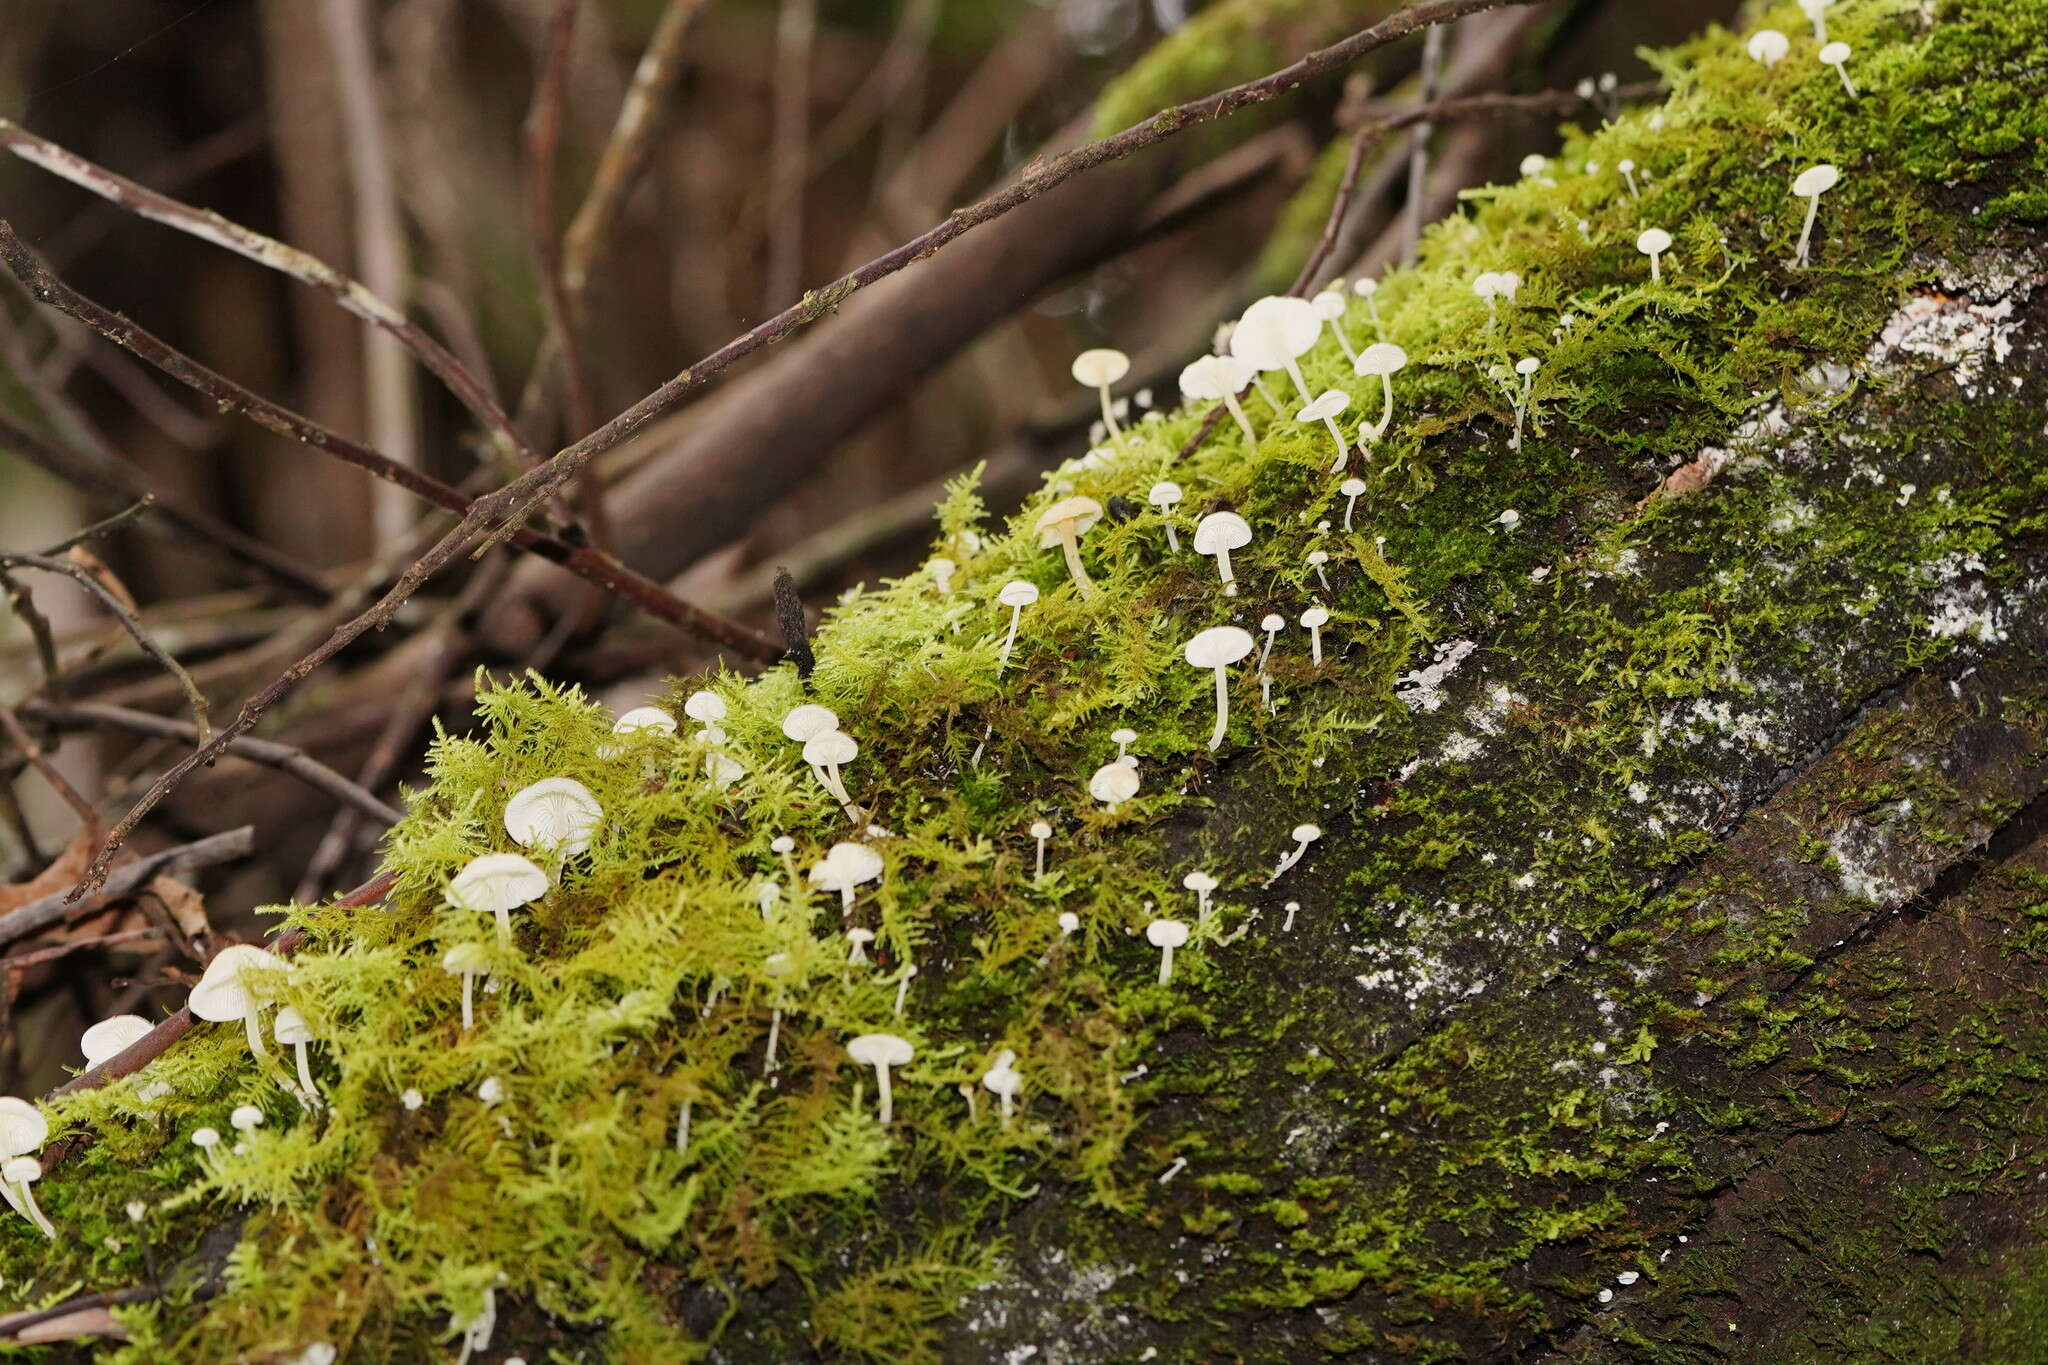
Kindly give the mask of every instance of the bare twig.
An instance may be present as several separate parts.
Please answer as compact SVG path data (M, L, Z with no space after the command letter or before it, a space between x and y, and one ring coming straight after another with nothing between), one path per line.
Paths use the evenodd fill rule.
M146 495L120 511L93 523L42 551L47 556L62 555L72 548L109 533L120 526L150 510L155 504L154 495Z
M95 595L144 651L177 680L193 712L200 741L204 743L211 735L207 700L184 667L152 638L137 615L99 577L71 559L19 552L0 551L0 566L30 568L69 577Z
M175 868L186 869L206 867L248 856L255 847L253 827L245 826L141 858L118 869L104 879L104 886L83 905L65 893L51 894L0 915L0 945L10 944L36 933L61 920L87 914L141 890L157 877Z
M91 1316L109 1307L144 1302L157 1298L162 1292L153 1282L117 1291L100 1292L69 1299L43 1309L20 1312L0 1318L0 1340L29 1341L51 1341L86 1335L103 1335L105 1315ZM78 1331L65 1329L65 1319L81 1318ZM45 1329L40 1333L32 1332L37 1326Z
M39 301L64 312L204 395L223 412L240 414L273 431L352 464L459 515L471 507L471 499L460 490L394 460L262 396L190 358L140 326L85 297L55 277L5 221L0 221L0 257ZM511 535L511 544L548 560L625 599L656 618L757 661L771 661L781 654L775 645L747 627L691 605L592 546L575 546L544 533L522 528Z
M165 933L161 927L151 926L66 941L51 947L0 958L0 966L18 976L30 969L78 952L130 943L145 939L161 939Z
M94 807L64 776L49 759L43 748L22 724L14 708L0 705L0 726L19 749L24 757L80 818L83 827L91 832L96 840L103 829L103 822Z
M442 346L377 293L321 260L210 211L200 209L131 181L0 117L0 144L22 159L149 220L194 236L328 294L340 307L389 334L437 376L505 449L530 465L538 458L491 396L489 388Z
M27 625L35 648L44 679L44 687L54 695L62 689L62 676L56 648L55 637L48 618L35 604L32 596L13 575L0 571L0 589L5 595L14 614Z
M226 752L288 774L359 813L387 825L397 823L403 813L292 744L243 736L226 745ZM32 702L22 708L32 719L68 730L110 728L190 743L206 741L194 727L176 719L110 705L84 702L60 707Z

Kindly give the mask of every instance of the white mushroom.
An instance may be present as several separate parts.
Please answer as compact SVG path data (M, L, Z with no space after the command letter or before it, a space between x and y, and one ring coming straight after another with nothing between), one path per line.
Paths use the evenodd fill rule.
M1231 353L1261 371L1286 369L1305 403L1312 399L1296 361L1314 346L1322 331L1322 319L1315 306L1306 300L1284 296L1269 296L1254 302L1239 320L1230 337Z
M1768 68L1773 67L1787 56L1790 50L1790 41L1783 32L1773 29L1760 29L1751 36L1747 45L1747 53L1753 59L1762 63Z
M1087 497L1073 496L1057 501L1040 515L1035 528L1041 548L1061 547L1071 576L1081 596L1086 599L1095 595L1095 588L1082 563L1078 551L1078 540L1102 518L1103 508L1100 503Z
M1515 301L1520 282L1519 274L1511 271L1499 272L1482 272L1474 278L1471 287L1474 295L1487 304L1490 329L1497 320L1499 300L1504 298L1511 302Z
M56 1234L53 1226L39 1208L31 1189L32 1184L42 1177L42 1164L32 1156L20 1155L11 1157L0 1163L0 1179L9 1191L11 1202L18 1201L17 1207L47 1238L54 1241Z
M488 952L481 945L474 942L462 942L452 946L444 953L441 964L444 971L461 977L462 985L462 1028L465 1033L473 1027L473 996L475 979L489 972Z
M1210 355L1197 359L1182 370L1179 379L1182 395L1192 401L1220 401L1224 403L1244 434L1248 449L1257 450L1257 435L1237 396L1251 383L1253 369L1249 363L1235 356Z
M186 1002L194 1016L212 1022L243 1021L250 1051L261 1062L269 1062L270 1055L262 1043L260 1020L261 1001L257 984L270 974L282 972L285 965L270 953L255 945L235 944L221 950L208 965Z
M1258 666L1261 671L1265 669L1276 640L1278 632L1286 626L1285 618L1278 613L1269 613L1261 619L1260 626L1267 636L1262 650Z
M1135 765L1136 760L1127 756L1128 747L1136 742L1139 737L1136 731L1124 726L1111 732L1109 739L1118 746L1117 761L1121 763L1130 763Z
M838 892L841 897L843 914L850 914L854 901L855 887L870 881L879 881L884 869L883 858L872 847L854 842L842 842L833 845L824 858L810 869L807 880L825 890Z
M40 1149L48 1140L49 1128L47 1119L36 1105L18 1097L0 1096L0 1159L32 1153Z
M1182 878L1182 886L1195 894L1197 901L1197 922L1206 922L1210 915L1212 893L1220 887L1218 879L1204 871L1196 870L1188 873Z
M1320 629L1329 622L1330 616L1328 610L1319 604L1315 604L1304 611L1299 619L1300 624L1311 632L1312 658L1313 665L1319 668L1322 664L1322 650L1320 636Z
M951 581L958 569L958 564L953 559L943 556L936 556L927 562L926 567L941 595L951 594Z
M1361 479L1354 477L1345 480L1339 487L1339 493L1347 498L1347 505L1342 524L1343 531L1350 532L1353 528L1353 519L1357 500L1366 490L1366 483Z
M1541 362L1535 357L1524 357L1516 363L1515 370L1522 380L1519 396L1515 403L1515 427L1509 449L1521 450L1525 419L1531 403L1534 376L1540 368Z
M899 1036L885 1033L869 1033L856 1036L845 1045L848 1055L857 1064L874 1068L877 1077L879 1121L884 1127L892 1121L893 1105L890 1068L906 1065L914 1059L915 1049L909 1041Z
M1190 928L1183 922L1170 919L1157 919L1148 924L1146 934L1148 942L1162 951L1157 983L1164 985L1171 983L1174 951L1188 942Z
M1803 268L1810 264L1811 236L1816 223L1820 197L1837 185L1840 179L1839 169L1832 164L1822 163L1806 169L1795 179L1792 192L1795 196L1807 199L1808 207L1796 255L1796 266Z
M1071 372L1076 382L1098 390L1104 424L1112 437L1120 437L1122 433L1112 409L1109 387L1129 373L1130 359L1124 352L1108 348L1098 348L1081 352L1072 363Z
M675 734L678 728L675 719L660 707L644 706L627 711L616 720L612 729L613 735L641 737L652 735L670 736ZM597 748L598 757L605 759L616 758L627 751L627 743L600 743Z
M1148 493L1148 503L1159 509L1171 552L1177 552L1179 547L1172 509L1182 500L1184 493L1180 485L1170 481L1160 481L1152 486Z
M279 1044L293 1049L302 1096L309 1107L320 1103L320 1093L310 1073L309 1058L309 1045L314 1039L314 1035L302 1012L293 1006L287 1005L279 1010L273 1022L273 1036Z
M1306 554L1305 561L1315 573L1325 592L1333 591L1324 569L1330 557L1327 551L1320 549L1313 549Z
M1845 90L1852 100L1858 97L1859 92L1847 70L1847 64L1851 57L1852 51L1849 44L1835 40L1822 46L1817 59L1824 65L1835 67Z
M1212 751L1220 747L1226 733L1228 716L1228 690L1227 667L1245 657L1253 649L1254 641L1250 634L1238 627L1222 626L1203 631L1188 641L1184 647L1184 657L1191 666L1213 670L1215 674L1216 696L1216 724L1208 745Z
M1012 609L1012 615L1000 655L997 676L1005 670L1018 632L1022 609L1037 602L1039 598L1039 591L1036 586L1028 581L1019 579L1010 581L999 592L998 601Z
M1383 396L1383 411L1378 423L1362 423L1359 430L1361 442L1368 445L1377 443L1391 426L1394 404L1391 375L1406 367L1408 357L1403 348L1391 343L1381 342L1365 348L1354 363L1354 372L1363 377L1378 377L1382 380Z
M1029 828L1029 834L1034 839L1036 846L1034 879L1043 879L1045 872L1045 855L1046 845L1053 832L1050 824L1044 821L1036 821Z
M495 915L502 940L508 942L513 938L509 911L528 904L544 895L551 885L547 873L524 856L507 853L492 853L473 859L451 880L445 895L448 904L458 909Z
M782 731L789 740L802 744L819 734L839 729L837 714L824 706L813 704L803 704L794 708L784 716Z
M802 754L818 781L841 806L843 811L857 821L858 817L840 774L841 765L852 762L858 756L859 748L856 741L836 729L823 731L810 737L804 744Z
M502 820L508 834L518 845L570 857L586 851L602 820L602 807L585 785L570 777L550 777L532 784L515 793L506 804Z
M1650 228L1643 231L1636 240L1636 250L1650 258L1653 284L1661 281L1660 256L1671 248L1673 240L1669 232L1659 228Z
M122 1014L103 1020L86 1029L79 1043L89 1070L109 1060L152 1031L150 1023L138 1014Z
M1230 511L1217 511L1205 516L1197 525L1191 545L1198 554L1215 557L1225 594L1234 596L1237 590L1229 558L1231 550L1242 549L1251 540L1251 529L1242 516Z
M1640 198L1639 188L1634 176L1635 164L1632 159L1623 158L1617 164L1617 169L1623 176L1627 184L1631 198Z
M1104 803L1112 814L1122 802L1135 797L1142 782L1135 767L1121 762L1112 762L1099 767L1089 780L1089 792L1094 799Z
M1326 391L1295 414L1295 419L1301 423L1323 422L1331 436L1335 450L1335 458L1331 473L1341 472L1349 453L1348 446L1335 419L1350 407L1350 395L1342 390L1331 389Z
M871 930L859 926L847 930L845 934L849 947L847 965L861 965L869 961L865 946L875 941L877 935Z
M1814 27L1816 41L1824 45L1829 42L1825 16L1825 11L1831 0L1798 0L1799 6Z
M1341 347L1348 359L1355 359L1356 351L1342 326L1342 320L1347 310L1346 302L1341 292L1335 289L1325 289L1310 300L1323 320L1339 341Z
M1014 1102L1023 1085L1023 1076L1012 1067L1017 1055L1011 1050L1002 1050L980 1079L983 1087L999 1097L1003 1123L1006 1128L1012 1119Z
M703 689L692 693L685 701L683 709L686 715L707 727L714 727L727 718L729 712L728 705L722 696L711 690Z
M1276 880L1300 861L1311 844L1322 837L1322 832L1318 826L1312 823L1304 823L1294 827L1291 836L1297 846L1282 856L1273 874L1268 880L1268 884Z

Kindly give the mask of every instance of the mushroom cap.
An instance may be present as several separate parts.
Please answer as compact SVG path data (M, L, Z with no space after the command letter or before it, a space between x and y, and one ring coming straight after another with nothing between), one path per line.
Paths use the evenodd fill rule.
M1624 158L1617 162L1617 170L1626 175L1632 174L1636 168L1636 164L1632 159Z
M1312 566L1320 565L1328 562L1330 556L1326 550L1316 549L1308 552L1305 558L1307 563Z
M1409 360L1404 349L1394 343L1378 342L1363 348L1354 362L1353 366L1355 374L1371 377L1386 376L1404 369Z
M0 1164L0 1179L10 1184L23 1184L35 1182L41 1178L43 1171L41 1163L33 1156L22 1155L9 1158Z
M1377 281L1371 278L1361 278L1352 284L1352 289L1355 294L1362 297L1370 297L1377 293L1378 287Z
M1147 495L1148 504L1164 509L1172 507L1182 500L1185 492L1180 485L1171 481L1160 481L1152 486Z
M1182 880L1182 885L1186 889L1202 893L1216 890L1220 884L1214 876L1203 871L1198 870L1187 873Z
M238 1131L246 1133L263 1124L265 1117L262 1110L256 1106L246 1104L236 1107L230 1114L230 1125Z
M1229 342L1231 354L1261 370L1279 369L1313 347L1321 335L1323 320L1315 306L1306 300L1283 296L1269 296L1255 301L1244 313L1233 330Z
M315 1036L300 1010L287 1004L279 1009L273 1021L273 1035L280 1044L294 1046L314 1041Z
M460 942L450 947L444 954L441 961L442 969L451 974L480 974L490 970L489 954L482 944L474 942Z
M518 854L494 853L479 856L466 865L450 882L445 894L446 901L456 908L481 913L508 911L527 904L545 894L551 885L547 873L528 859Z
M1059 914L1056 921L1062 932L1066 934L1076 933L1080 927L1079 915L1071 911L1064 911Z
M1784 58L1790 51L1790 40L1783 32L1773 29L1761 29L1754 33L1748 41L1747 50L1749 57L1769 65Z
M1150 922L1146 929L1147 940L1152 946L1160 948L1178 948L1185 945L1189 936L1189 926L1184 922L1171 919L1159 919Z
M551 849L567 857L586 851L602 819L602 807L586 786L571 777L548 777L519 790L508 800L502 820L509 836L522 847Z
M1810 19L1819 15L1826 9L1831 0L1798 0L1799 7Z
M1028 832L1031 837L1038 840L1049 839L1053 831L1049 823L1042 821L1035 821L1029 827Z
M1249 632L1235 626L1220 626L1201 632L1189 640L1184 647L1184 656L1190 665L1201 668L1221 668L1244 658L1254 648L1254 640Z
M713 753L708 756L707 768L711 779L721 786L729 785L745 775L747 770L742 763L723 753Z
M1650 228L1643 231L1636 240L1636 248L1642 254L1655 256L1669 249L1673 240L1669 232L1660 228Z
M951 578L958 570L958 563L950 557L936 556L926 562L926 568L933 578L943 583Z
M827 708L816 704L804 704L794 708L783 717L782 729L787 739L803 744L819 734L839 729L837 715Z
M209 1126L203 1126L194 1130L189 1141L203 1149L211 1148L220 1142L221 1136L217 1130Z
M189 995L187 1005L196 1017L212 1022L241 1021L258 1003L249 988L251 974L284 971L284 964L267 951L254 945L236 944L224 949L214 957Z
M1326 289L1312 298L1311 302L1321 317L1326 320L1340 319L1345 315L1347 304L1342 294L1334 289Z
M1343 390L1330 389L1317 396L1314 400L1296 413L1296 420L1305 423L1321 421L1338 416L1350 406L1350 395Z
M1251 529L1243 517L1231 511L1217 511L1206 515L1197 525L1192 540L1193 547L1199 554L1212 555L1221 550L1236 550L1248 544L1251 538Z
M150 1032L152 1027L141 1015L123 1014L103 1020L86 1029L80 1038L80 1046L89 1068L96 1066L116 1055Z
M1096 500L1082 496L1073 496L1056 501L1040 515L1035 526L1041 549L1059 545L1065 535L1081 537L1102 518L1104 508Z
M1111 732L1110 738L1112 742L1124 745L1135 743L1139 737L1135 730L1127 727L1123 727Z
M1019 579L1007 582L998 594L998 600L1004 605L1016 608L1032 605L1039 599L1040 593L1036 585L1026 580Z
M1097 769L1090 779L1088 789L1093 798L1106 804L1116 804L1133 798L1140 788L1141 780L1136 769L1126 764L1113 762Z
M1115 383L1126 375L1130 368L1130 359L1126 353L1112 348L1098 348L1082 351L1072 363L1071 372L1076 382L1089 387L1099 387Z
M1320 605L1314 605L1304 611L1299 619L1301 625L1305 628L1319 627L1328 623L1331 615L1326 608Z
M1296 842L1307 843L1320 839L1322 832L1319 826L1312 823L1304 823L1295 827L1292 832L1292 837Z
M1852 55L1852 49L1848 43L1840 41L1831 41L1819 50L1818 59L1823 65L1840 65L1846 63Z
M1366 486L1363 480L1356 477L1345 479L1339 486L1339 492L1346 497L1356 497L1362 495L1366 490Z
M1549 158L1539 153L1531 153L1523 158L1519 165L1520 174L1524 177L1534 177L1542 175L1549 169L1550 163Z
M835 891L881 878L884 867L883 857L870 846L853 842L840 842L831 847L824 858L810 870L809 879L814 883Z
M1262 630L1269 632L1276 632L1284 628L1286 624L1285 618L1277 613L1270 613L1263 617L1260 624Z
M33 1103L17 1097L0 1097L0 1156L12 1157L37 1150L47 1141L49 1128L47 1119Z
M1541 361L1537 358L1532 356L1523 358L1517 362L1514 368L1517 373L1524 376L1534 375L1541 368Z
M1010 1065L1016 1059L1013 1051L1002 1052L980 1079L982 1086L998 1096L1014 1097L1022 1091L1023 1076Z
M885 1033L869 1033L855 1036L845 1044L850 1059L861 1065L875 1067L894 1067L906 1065L914 1058L915 1049L909 1041L897 1035Z
M1241 391L1250 380L1251 368L1246 362L1234 356L1206 355L1192 362L1180 371L1179 384L1183 397L1192 400L1220 401Z
M796 845L794 838L783 834L771 840L770 850L778 854L792 852Z
M703 689L692 693L685 701L683 709L686 715L708 725L724 719L728 716L728 705L724 698L714 691Z
M613 726L613 733L623 734L647 731L673 735L678 727L673 717L659 706L643 706L630 710L618 717Z
M1832 189L1840 180L1840 171L1835 165L1822 163L1806 169L1793 182L1793 195L1800 197L1815 197Z
M803 759L812 766L822 766L849 763L857 757L859 750L857 742L837 729L825 731L815 735L805 742L803 749Z
M864 945L875 941L876 935L874 931L864 928L856 927L846 931L846 938L851 942Z

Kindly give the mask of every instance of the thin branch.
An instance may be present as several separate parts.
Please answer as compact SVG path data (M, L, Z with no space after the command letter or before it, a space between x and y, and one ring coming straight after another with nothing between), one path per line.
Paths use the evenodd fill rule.
M48 618L35 604L32 596L13 575L0 571L0 589L5 595L14 614L25 623L30 633L43 675L45 689L55 695L62 691L62 676L54 634Z
M201 744L211 736L206 698L184 667L151 637L141 621L100 578L73 560L20 552L0 551L0 566L30 568L69 577L95 595L144 651L177 680L193 712Z
M103 888L82 905L65 893L54 893L0 915L0 945L12 944L62 920L91 913L145 888L155 878L175 868L188 869L207 867L248 856L255 848L254 827L244 826L194 842L155 853L123 866L106 878Z
M72 548L109 533L120 526L152 509L156 503L153 495L146 495L120 511L93 523L61 541L41 551L48 556L62 555Z
M162 939L165 931L160 927L152 926L67 941L48 948L0 958L0 966L18 976L33 967L46 964L77 952L120 945L146 939Z
M461 490L393 460L251 390L196 361L128 319L87 298L57 278L4 220L0 220L0 256L38 301L65 313L205 396L220 412L242 415L279 434L346 461L449 511L465 514L473 504ZM546 533L520 528L509 537L514 546L537 555L621 597L660 620L754 660L769 663L780 656L780 648L746 626L693 606L595 547L573 545Z
M379 295L320 259L230 220L216 212L197 208L129 180L0 117L0 145L26 161L138 215L210 243L328 294L345 310L391 335L439 379L506 450L531 466L539 458L491 396L488 388L445 348Z
M13 708L0 705L0 725L29 762L79 817L85 829L92 831L92 837L97 839L103 829L103 821L93 806L64 776L49 759L41 744L26 730Z
M150 1301L160 1296L161 1290L153 1282L116 1291L98 1292L67 1300L43 1309L20 1312L0 1319L0 1340L21 1340L31 1328L59 1322L69 1317L109 1307ZM33 1339L41 1341L66 1339L39 1336Z
M232 740L225 751L253 762L287 773L349 808L388 826L402 818L402 812L335 770L317 761L296 745L244 736ZM194 727L177 719L105 704L86 703L58 706L29 702L22 709L30 718L65 729L111 728L189 743L205 743L205 738Z

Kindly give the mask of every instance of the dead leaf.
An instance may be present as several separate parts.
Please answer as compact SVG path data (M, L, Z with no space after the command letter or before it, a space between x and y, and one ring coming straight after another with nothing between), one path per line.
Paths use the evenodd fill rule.
M91 831L81 830L66 849L41 872L28 881L7 886L0 886L0 913L5 913L57 893L68 891L84 874L97 843Z
M195 938L208 934L211 930L202 895L194 889L170 876L164 875L153 879L146 890L163 904L182 931L189 937Z
M125 585L105 563L81 546L73 546L66 553L66 557L81 567L131 613L139 615L140 610L134 598Z

